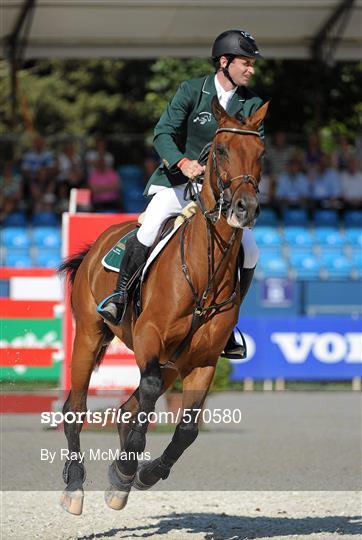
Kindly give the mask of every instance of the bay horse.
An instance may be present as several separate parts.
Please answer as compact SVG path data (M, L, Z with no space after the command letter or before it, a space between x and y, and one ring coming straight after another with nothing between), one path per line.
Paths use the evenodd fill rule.
M128 412L131 420L126 422L122 420L117 424L122 456L110 465L108 474L110 485L105 494L106 504L117 511L125 507L131 487L148 489L161 479L167 478L173 465L197 437L198 431L197 411L202 407L214 374L217 361L238 318L240 299L237 269L243 227L252 227L258 212L258 190L264 146L258 130L269 107L267 102L251 116L242 121L228 115L215 97L211 106L218 125L212 141L201 192L194 188L198 207L194 216L185 221L151 265L142 284L142 310L138 317L130 306L119 326L107 325L96 311L97 304L114 289L117 273L106 270L100 261L121 237L135 227L134 221L112 226L102 233L88 250L65 261L59 270L68 272L72 286L71 301L76 327L71 367L71 388L62 412L85 413L88 387L93 369L100 363L110 341L116 336L133 351L140 371L140 385L120 408L122 413ZM183 388L182 408L192 412L179 421L170 443L160 457L138 465L137 454L144 452L148 422L143 422L147 414L153 411L157 400L177 377L181 377ZM83 503L84 464L80 452L80 433L82 424L64 421L64 428L70 454L74 457L65 463L63 476L66 486L61 499L62 508L73 514L81 514Z

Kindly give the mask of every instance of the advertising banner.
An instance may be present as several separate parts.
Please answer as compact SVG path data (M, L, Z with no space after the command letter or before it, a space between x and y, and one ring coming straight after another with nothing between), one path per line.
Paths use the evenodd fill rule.
M59 381L63 356L62 325L63 306L60 302L60 281L55 275L54 270L44 269L25 269L9 268L0 270L0 279L8 281L7 296L0 299L0 380L13 382L24 381Z
M239 326L245 336L248 348L248 358L242 361L233 362L232 380L241 380L247 377L258 379L272 379L277 378L305 380L348 380L362 375L362 325L361 320L355 320L345 317L318 317L314 318L298 317L282 317L278 318L254 317L239 317Z

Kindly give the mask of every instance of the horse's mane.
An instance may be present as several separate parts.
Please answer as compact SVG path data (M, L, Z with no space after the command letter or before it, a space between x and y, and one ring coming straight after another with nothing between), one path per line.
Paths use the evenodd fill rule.
M65 273L69 278L71 286L73 285L77 271L80 265L87 254L90 250L93 244L88 244L83 250L67 258L61 263L57 269L58 274Z

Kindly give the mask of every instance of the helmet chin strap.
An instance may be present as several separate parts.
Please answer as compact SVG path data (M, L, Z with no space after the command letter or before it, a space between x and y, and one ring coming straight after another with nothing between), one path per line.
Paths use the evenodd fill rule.
M231 63L233 60L233 58L228 58L228 62L227 64L223 69L222 67L222 71L224 75L232 84L235 87L238 85L235 83L230 75L229 71L229 67Z

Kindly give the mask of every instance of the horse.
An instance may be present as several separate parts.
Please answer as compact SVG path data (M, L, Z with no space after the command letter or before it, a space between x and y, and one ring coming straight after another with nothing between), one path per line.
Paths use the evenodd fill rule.
M120 325L115 326L105 323L96 310L97 304L114 289L117 274L103 268L101 260L120 238L135 227L135 221L111 226L97 238L91 247L65 261L59 270L67 273L71 288L71 304L76 326L71 365L71 387L63 408L65 433L72 458L65 462L63 476L66 485L60 503L67 512L78 515L82 513L84 493L85 468L80 449L80 434L83 423L66 421L67 413L85 414L88 387L92 372L100 363L111 340L116 336L133 352L140 372L140 385L120 408L117 423L122 458L113 461L108 470L109 486L105 493L106 504L115 511L125 507L131 488L148 489L169 475L172 467L198 435L199 411L203 404L212 381L218 359L238 318L240 299L237 268L243 227L252 227L259 211L258 192L264 148L258 129L266 114L269 102L265 104L249 117L242 119L229 116L214 97L211 106L218 126L211 142L201 191L192 183L197 205L196 213L183 223L150 266L141 286L142 311L138 314L130 304ZM145 450L149 413L153 412L157 400L177 378L181 377L183 390L182 409L190 411L186 419L184 414L176 427L171 441L160 457L138 464L138 456Z

